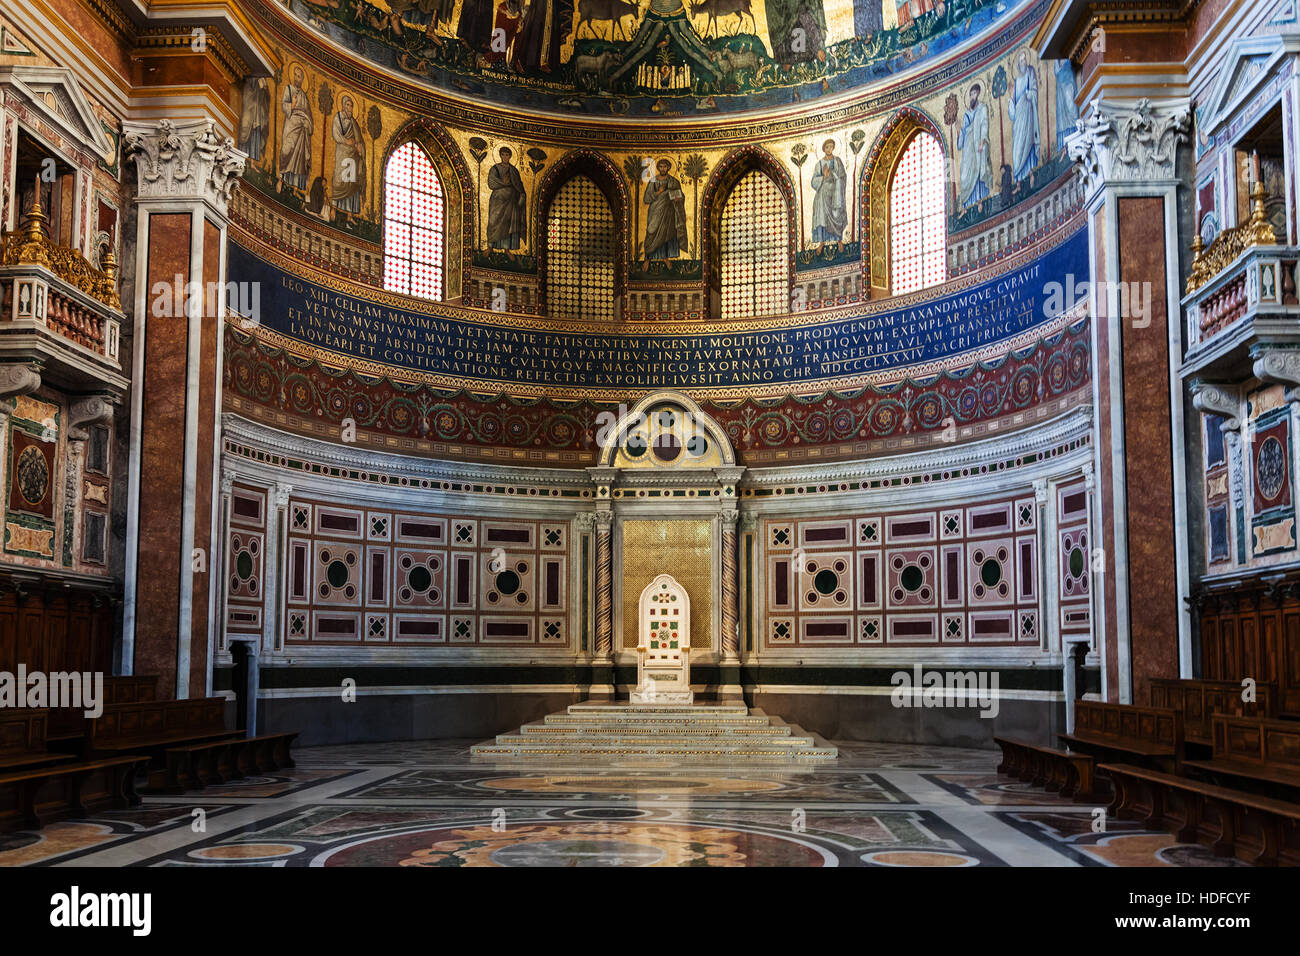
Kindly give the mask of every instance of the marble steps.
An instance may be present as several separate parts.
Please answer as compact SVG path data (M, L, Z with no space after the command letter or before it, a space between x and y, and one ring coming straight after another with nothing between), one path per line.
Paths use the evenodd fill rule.
M834 748L814 747L769 747L765 745L676 745L658 744L574 745L568 747L543 743L538 745L520 744L480 744L471 748L472 757L510 758L567 757L621 759L631 757L688 757L719 759L795 760L818 759L835 760L837 755Z
M720 746L765 747L813 746L815 740L809 735L792 735L786 726L783 734L753 735L738 735L722 733L673 733L657 731L645 732L624 729L620 731L581 734L576 737L533 734L519 732L497 735L496 742L502 745L555 745L604 746L616 745L687 746L705 743Z
M620 760L630 757L721 760L732 763L762 763L837 759L837 750L814 735L741 704L705 705L620 705L573 704L564 712L545 716L544 720L523 725L515 732L498 735L495 740L471 747L471 755L480 758L509 759L567 758Z
M586 724L534 723L526 724L519 728L519 734L554 740L565 739L586 739L590 737L640 735L679 736L695 734L712 737L735 737L747 739L790 736L789 725L755 724L740 726L698 726L667 722L644 723L605 722Z
M722 716L726 715L744 716L751 712L746 704L690 704L670 705L579 703L569 705L565 713L571 715L587 714L614 715L630 714L643 715L663 715Z

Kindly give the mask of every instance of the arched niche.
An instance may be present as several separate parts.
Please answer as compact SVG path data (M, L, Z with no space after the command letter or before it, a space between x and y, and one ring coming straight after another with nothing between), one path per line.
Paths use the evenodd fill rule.
M914 137L921 133L933 135L943 151L945 157L949 157L949 147L937 126L924 112L910 107L904 107L896 112L878 134L863 166L858 192L861 209L860 221L866 224L862 245L862 267L871 299L891 296L890 251L890 188L899 160ZM944 194L945 211L943 221L948 222L950 201L946 188Z

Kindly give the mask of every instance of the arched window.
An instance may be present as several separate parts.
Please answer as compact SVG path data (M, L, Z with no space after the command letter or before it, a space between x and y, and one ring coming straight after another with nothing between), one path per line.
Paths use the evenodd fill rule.
M721 272L720 319L727 319L784 313L790 310L790 285L788 215L785 200L778 186L763 171L751 170L737 182L727 199L721 214L719 249Z
M547 214L546 297L547 311L553 318L613 320L616 314L615 270L618 235L615 219L608 200L594 181L584 175L574 175L559 188L550 203Z
M440 301L444 294L444 247L445 205L442 185L429 157L415 142L407 142L393 151L386 164L384 183L384 290Z
M913 137L898 160L890 187L890 244L892 291L895 295L911 292L943 282L946 278L946 234L944 218L944 159L941 145L933 135L922 131Z

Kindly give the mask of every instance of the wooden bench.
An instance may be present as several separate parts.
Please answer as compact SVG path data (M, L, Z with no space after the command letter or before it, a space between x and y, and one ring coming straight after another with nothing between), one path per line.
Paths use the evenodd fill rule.
M1087 754L1041 745L1022 740L995 736L994 741L1002 749L1003 759L997 769L997 773L1011 776L1078 802L1092 802L1097 798L1093 756Z
M1153 678L1150 682L1150 703L1152 707L1178 710L1182 712L1185 739L1190 742L1207 745L1211 743L1211 719L1214 714L1222 714L1255 717L1275 717L1278 698L1276 685L1271 683L1259 683L1255 685L1255 701L1247 702L1242 699L1243 688L1240 682L1224 680L1192 680Z
M1141 818L1149 828L1171 829L1179 843L1209 843L1217 856L1235 856L1257 865L1300 864L1300 805L1227 788L1186 777L1126 764L1103 764L1097 769L1113 781L1116 794L1109 811L1121 818Z
M261 735L250 738L236 738L192 744L168 749L166 753L166 782L164 788L167 793L181 793L191 789L201 789L210 784L219 784L255 773L266 773L295 766L289 751L298 732L286 732Z
M156 700L157 677L152 675L144 676L127 676L105 676L103 690L103 703L105 707L116 704ZM85 708L57 708L51 710L47 739L52 741L75 740L85 736L87 719L84 715Z
M55 820L66 818L82 819L90 811L105 806L121 809L139 806L141 801L135 790L135 774L147 761L147 757L131 755L32 768L0 774L0 831L19 829L38 829Z
M46 709L28 708L0 709L0 772L67 762L73 759L72 755L48 752L46 748L46 736L50 711Z
M1185 761L1185 768L1219 782L1230 782L1234 787L1246 782L1246 788L1267 791L1276 796L1293 799L1300 795L1300 722L1224 715L1214 715L1212 722L1212 759Z
M1163 770L1177 771L1181 763L1184 741L1181 711L1176 710L1081 700L1075 702L1075 733L1058 735L1071 749L1083 751L1101 759L1137 759Z
M93 758L117 756L128 753L141 754L149 757L150 787L162 787L166 778L166 750L178 747L239 737L238 732L225 729L225 700L221 698L199 698L182 700L133 702L106 706L100 717L90 721L86 742L86 755Z

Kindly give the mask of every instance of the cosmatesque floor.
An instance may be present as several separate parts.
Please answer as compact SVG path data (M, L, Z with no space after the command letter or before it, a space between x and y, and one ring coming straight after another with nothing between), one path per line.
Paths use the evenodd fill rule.
M901 744L838 743L840 759L821 766L760 768L661 760L606 764L483 763L470 760L468 740L298 748L295 769L178 796L148 796L139 810L99 812L87 820L54 824L41 831L0 834L0 866L1220 866L1238 865L1137 823L1103 818L1102 808L1072 803L996 775L997 752Z

